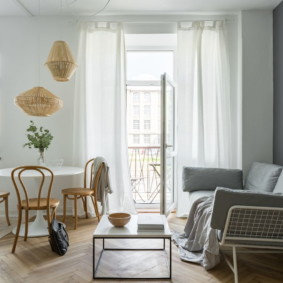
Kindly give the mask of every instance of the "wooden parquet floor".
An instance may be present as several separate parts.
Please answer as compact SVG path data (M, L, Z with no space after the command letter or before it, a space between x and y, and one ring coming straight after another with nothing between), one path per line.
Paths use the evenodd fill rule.
M52 252L49 245L47 237L33 238L29 238L26 243L20 237L17 246L16 253L12 255L11 250L14 237L11 233L0 239L0 282L26 282L30 283L34 282L38 282L42 283L47 282L105 282L109 283L116 282L125 282L124 280L92 280L92 235L97 223L97 219L79 219L77 230L73 230L73 220L70 216L67 220L67 227L71 244L67 253L61 257ZM238 258L239 274L240 282L247 283L272 283L283 282L283 254L240 254ZM171 282L178 283L192 283L233 282L233 274L223 259L217 267L210 271L206 271L199 265L181 261L178 255L178 251L174 243L172 246L172 258L173 278ZM186 220L177 218L172 213L169 217L170 228L182 232ZM127 257L124 257L121 261L117 262L110 258L107 264L121 268L127 265ZM169 282L167 280L160 281L140 280L127 280L126 282ZM142 257L135 257L135 264L143 264Z

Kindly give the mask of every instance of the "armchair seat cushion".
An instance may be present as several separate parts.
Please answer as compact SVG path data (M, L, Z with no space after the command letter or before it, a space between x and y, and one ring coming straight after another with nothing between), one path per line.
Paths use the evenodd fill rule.
M242 190L232 190L225 188L217 188L215 193L212 214L211 223L211 227L215 229L223 230L224 228L229 209L234 205L251 206L274 207L283 207L283 194L278 194L265 192L261 192Z
M184 167L182 176L183 180L183 191L189 192L202 190L206 191L210 190L214 191L218 187L224 187L238 190L243 188L243 182L242 171L237 169L208 168L190 167Z

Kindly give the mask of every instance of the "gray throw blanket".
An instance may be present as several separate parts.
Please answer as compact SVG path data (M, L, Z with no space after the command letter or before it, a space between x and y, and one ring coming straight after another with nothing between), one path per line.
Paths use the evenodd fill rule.
M220 260L219 250L219 246L217 238L217 234L216 230L211 228L210 225L212 210L213 195L212 197L204 197L197 200L193 203L184 231L186 233L182 234L174 232L173 235L173 240L179 248L179 253L182 260L201 264L207 271L212 268L218 264Z
M97 200L101 202L102 208L102 215L106 213L108 208L108 200L107 195L112 193L112 190L110 185L109 176L109 168L104 158L102 157L96 157L93 164L92 173L94 177L92 181L93 181L93 185L92 183L91 186L93 189L95 177L102 163L106 164L105 165L101 173L101 176L98 183L97 194Z

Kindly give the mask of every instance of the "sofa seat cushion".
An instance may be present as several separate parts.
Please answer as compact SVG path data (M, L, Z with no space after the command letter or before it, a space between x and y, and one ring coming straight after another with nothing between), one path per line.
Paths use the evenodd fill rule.
M233 189L243 189L243 184L242 171L237 169L208 168L192 167L183 167L183 176L182 174L183 182L183 191L189 191L189 192L201 190L207 191L210 190L214 190L218 187L225 187Z
M268 164L264 163L254 162L248 174L245 185L244 189L247 190L259 191L268 192L272 192L282 171L282 166L277 165L273 164Z
M188 213L189 213L193 204L196 200L198 200L203 197L209 197L214 195L214 191L210 190L206 191L205 190L201 191L197 191L189 192L189 198L188 209Z

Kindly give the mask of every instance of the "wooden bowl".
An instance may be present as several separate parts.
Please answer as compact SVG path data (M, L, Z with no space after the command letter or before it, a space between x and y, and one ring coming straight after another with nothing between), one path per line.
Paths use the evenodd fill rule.
M116 227L122 227L127 224L130 220L131 219L131 215L127 213L113 213L109 215L108 218L110 222L110 223Z

